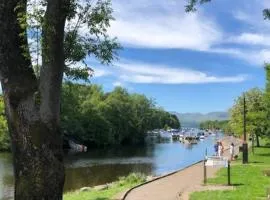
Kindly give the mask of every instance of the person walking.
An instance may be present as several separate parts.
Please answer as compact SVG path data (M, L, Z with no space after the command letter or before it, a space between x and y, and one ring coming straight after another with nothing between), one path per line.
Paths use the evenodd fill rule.
M220 142L221 148L221 156L223 156L224 152L224 147L222 142Z
M218 150L219 142L215 142L217 143L214 145L215 156L218 156Z
M218 149L218 155L219 157L223 156L223 147L222 142L219 142Z
M234 143L231 143L230 148L230 159L233 160L234 160Z

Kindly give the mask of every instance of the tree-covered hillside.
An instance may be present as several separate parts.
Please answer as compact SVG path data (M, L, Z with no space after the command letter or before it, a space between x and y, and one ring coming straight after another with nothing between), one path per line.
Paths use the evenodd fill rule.
M229 118L229 114L226 112L211 112L206 114L198 113L182 113L172 112L172 114L175 114L181 122L181 125L184 127L199 127L200 123L204 121L210 120L212 121L216 120L221 121L230 119Z

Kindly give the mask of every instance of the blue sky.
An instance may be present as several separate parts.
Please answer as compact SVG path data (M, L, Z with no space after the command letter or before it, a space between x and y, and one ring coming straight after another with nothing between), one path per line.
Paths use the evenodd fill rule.
M186 1L180 0L124 0L112 0L116 20L112 22L109 34L118 38L124 49L119 52L119 60L115 61L112 66L103 66L91 59L87 60L90 66L94 66L95 74L91 81L102 85L106 91L110 91L116 86L123 86L131 92L141 93L156 100L158 104L168 111L187 112L198 112L225 111L233 104L233 100L244 91L253 87L263 88L265 83L264 62L270 61L270 21L263 21L262 8L270 8L270 0L242 0L234 1L224 0L214 1L209 4L201 6L196 13L184 13L184 6Z

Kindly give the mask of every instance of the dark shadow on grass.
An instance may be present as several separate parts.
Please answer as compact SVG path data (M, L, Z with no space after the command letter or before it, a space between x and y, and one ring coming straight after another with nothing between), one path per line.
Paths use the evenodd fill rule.
M93 199L96 200L111 200L108 198L101 198L97 197L99 198Z
M255 148L270 148L270 145L266 144L268 145L263 145Z
M232 183L231 186L243 186L245 184L241 183Z
M265 156L269 157L270 155L270 153L264 153L260 154L256 154L256 155L261 156Z
M256 161L252 161L254 162L248 162L251 164L258 164L263 163L265 162Z

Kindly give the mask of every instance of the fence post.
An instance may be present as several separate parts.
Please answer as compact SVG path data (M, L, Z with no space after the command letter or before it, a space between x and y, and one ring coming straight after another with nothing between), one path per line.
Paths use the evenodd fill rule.
M231 185L230 175L231 177L230 170L230 160L228 160L228 165L227 169L228 173L228 185Z
M206 160L205 158L203 162L204 172L204 184L208 183L207 182L207 175L206 164Z

